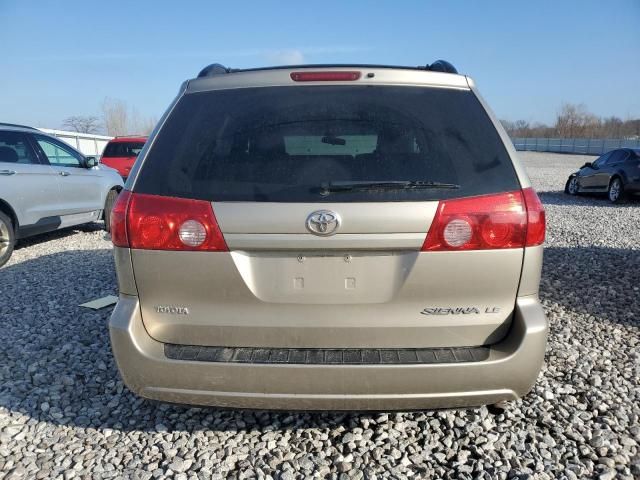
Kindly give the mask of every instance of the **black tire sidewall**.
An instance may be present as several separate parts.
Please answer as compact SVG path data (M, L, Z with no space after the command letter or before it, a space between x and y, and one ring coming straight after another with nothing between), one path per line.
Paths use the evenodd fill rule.
M625 193L623 181L618 177L617 177L610 181L610 183L609 188L607 192L607 196L610 202L614 203L614 204L623 202ZM619 192L619 194L616 200L612 200L610 196L610 193L611 187L616 181L619 182L620 187Z
M108 194L105 202L104 215L103 215L105 226L105 230L110 233L110 218L112 210L118 195L118 191L112 190Z
M11 258L15 244L16 239L15 236L15 232L13 222L9 216L0 211L0 221L4 223L8 226L9 232L9 246L8 250L4 254L0 254L0 268Z
M565 185L565 193L569 194L570 195L577 195L577 189L573 194L570 190L570 186L572 181L577 178L575 176L571 176L567 181Z

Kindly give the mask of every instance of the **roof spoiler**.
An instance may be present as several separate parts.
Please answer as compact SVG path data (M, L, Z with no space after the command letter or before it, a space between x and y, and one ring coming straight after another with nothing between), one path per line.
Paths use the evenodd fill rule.
M449 62L445 60L437 60L431 64L417 67L384 65L362 64L319 64L297 65L267 67L244 69L234 69L226 67L219 63L213 63L203 68L199 73L197 78L209 77L239 72L244 72L281 69L321 68L343 67L362 68L393 68L431 71L455 74L458 73L457 69Z

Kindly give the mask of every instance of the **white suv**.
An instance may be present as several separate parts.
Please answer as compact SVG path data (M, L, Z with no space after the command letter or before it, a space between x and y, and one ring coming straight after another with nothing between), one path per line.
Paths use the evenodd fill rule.
M110 212L119 191L123 188L123 182L117 171L97 163L96 158L84 156L66 143L32 128L0 123L0 266L7 262L13 251L14 244L18 239L62 228L104 219L108 229Z

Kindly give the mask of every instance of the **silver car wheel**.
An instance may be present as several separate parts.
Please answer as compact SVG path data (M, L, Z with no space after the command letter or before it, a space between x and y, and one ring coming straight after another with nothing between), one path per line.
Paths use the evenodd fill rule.
M613 202L615 202L619 199L621 190L621 184L619 179L614 179L610 186L609 191L609 200Z
M571 195L576 195L578 192L579 187L578 184L578 180L575 176L571 178L569 183L568 190Z
M10 246L11 239L9 230L10 226L8 225L0 218L0 258L6 253Z

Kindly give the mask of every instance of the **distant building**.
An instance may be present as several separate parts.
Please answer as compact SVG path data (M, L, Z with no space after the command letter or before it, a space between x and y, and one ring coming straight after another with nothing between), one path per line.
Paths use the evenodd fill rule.
M114 137L108 136L75 132L43 128L38 128L38 130L58 138L71 145L85 155L90 156L101 156L106 144Z

